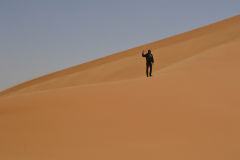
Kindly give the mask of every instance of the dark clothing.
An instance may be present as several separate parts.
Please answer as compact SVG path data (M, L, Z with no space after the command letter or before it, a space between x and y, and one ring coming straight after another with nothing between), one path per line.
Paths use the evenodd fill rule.
M149 63L150 64L146 63L146 74L148 78L148 69L149 67L150 69L150 74L149 75L152 76L152 65L153 64Z
M150 53L148 53L144 55L144 53L142 53L142 57L146 57L146 63L150 64L154 63L154 59L152 54Z
M144 55L144 53L142 53L142 57L146 57L146 74L148 78L148 75L152 76L152 63L154 63L154 59L152 54L150 53L148 53ZM148 74L148 71L150 67L150 74Z

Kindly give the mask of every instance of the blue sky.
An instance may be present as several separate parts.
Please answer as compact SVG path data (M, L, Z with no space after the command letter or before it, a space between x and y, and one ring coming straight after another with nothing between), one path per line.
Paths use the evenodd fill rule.
M0 0L0 91L17 84L46 74L101 57L121 51L187 31L239 14L240 8L240 0L173 0L117 0L119 1L111 0Z

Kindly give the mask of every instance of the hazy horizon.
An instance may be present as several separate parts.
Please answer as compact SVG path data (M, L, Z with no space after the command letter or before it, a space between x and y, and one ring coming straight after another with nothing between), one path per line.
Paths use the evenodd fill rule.
M6 1L4 0L0 2L0 11L1 15L0 28L0 73L1 77L0 86L0 91L28 80L66 68L131 48L168 37L219 21L239 14L239 10L240 2L235 0L223 1L216 0L193 2L188 0L184 0L180 2L175 0L167 1L130 1L68 1L57 0L49 1L31 1L25 0L21 1Z

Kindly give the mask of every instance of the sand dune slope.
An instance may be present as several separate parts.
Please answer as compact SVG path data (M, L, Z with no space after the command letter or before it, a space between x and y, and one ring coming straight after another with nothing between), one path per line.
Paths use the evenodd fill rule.
M228 20L188 33L167 40L159 41L162 46L154 49L157 59L167 60L155 66L154 78L144 78L142 71L136 73L131 69L132 61L138 58L137 52L131 58L126 58L120 54L65 70L24 84L9 90L9 96L1 96L0 101L0 159L19 160L50 160L54 159L61 160L69 159L102 160L130 160L134 159L143 160L149 159L156 160L162 159L167 160L213 160L240 159L239 151L240 145L240 116L240 98L240 76L239 72L240 66L240 42L239 31L234 27L239 26L238 16ZM126 63L129 68L125 73L120 72L115 75L114 68L110 69L109 66L118 67L115 63ZM89 70L89 79L85 79L78 83L67 84L77 78L82 79L76 75ZM107 78L92 79L98 72L98 65L104 69L99 69ZM143 62L139 57L140 62L136 62L136 69L140 69ZM186 37L190 36L188 40L180 42L179 37ZM57 82L56 86L51 87L51 81ZM191 33L197 37L190 37ZM172 51L179 51L178 54ZM65 82L60 84L60 80ZM223 40L219 40L220 36ZM221 29L216 26L219 25Z
M80 85L92 84L110 81L115 81L132 79L144 76L145 72L144 60L141 56L142 49L152 49L156 62L153 70L159 70L189 57L202 53L202 52L223 44L234 40L240 37L240 15L234 17L185 33L138 47L87 63L64 70L45 76L36 79L19 85L6 90L0 93L2 95L11 93L15 94L22 93L66 87Z

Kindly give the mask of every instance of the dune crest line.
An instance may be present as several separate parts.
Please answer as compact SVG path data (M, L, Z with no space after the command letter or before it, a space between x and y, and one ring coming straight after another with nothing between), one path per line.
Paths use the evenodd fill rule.
M140 55L142 50L152 49L156 62L154 65L154 70L157 71L170 65L195 55L200 54L205 51L225 43L233 41L240 37L240 15L212 24L178 35L154 42L121 52L73 67L69 68L50 74L25 82L0 92L0 96L3 95L31 92L60 88L82 85L113 81L124 80L140 77L144 76L144 61Z

